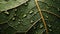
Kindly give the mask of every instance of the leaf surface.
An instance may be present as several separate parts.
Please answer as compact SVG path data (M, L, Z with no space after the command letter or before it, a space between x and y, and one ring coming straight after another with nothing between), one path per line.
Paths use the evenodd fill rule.
M29 0L0 0L0 11L5 11L16 7L28 1Z

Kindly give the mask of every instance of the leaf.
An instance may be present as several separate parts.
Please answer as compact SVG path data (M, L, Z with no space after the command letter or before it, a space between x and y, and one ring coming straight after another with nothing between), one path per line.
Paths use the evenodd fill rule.
M28 1L29 0L0 0L0 11L5 11L16 7Z
M42 11L45 18L47 18L46 20L48 20L48 22L50 23L48 19L50 19L51 20L51 22L55 23L54 20L56 20L58 23L59 24L59 22L60 22L59 19L60 19L60 16L59 16L60 14L57 8L51 7L49 5L48 10L47 7L45 8L45 5L44 5L45 3L42 6L40 5L42 7ZM57 31L58 31L58 34L59 34L59 31L58 30L60 30L58 29ZM55 31L54 34L57 33L56 31L54 30ZM45 12L47 12L46 15ZM51 16L51 13L53 16ZM58 25L58 28L59 28L59 25ZM47 17L49 16L50 18ZM44 10L44 8L46 9ZM58 19L56 20L56 18ZM47 10L47 11L44 11ZM53 17L53 16L55 16ZM57 18L57 17L59 17ZM56 27L57 25L55 27ZM41 4L41 3L40 3ZM43 6L44 6L44 7ZM36 10L36 9L35 9ZM48 16L47 15L48 15ZM50 16L49 15L50 15ZM54 19L53 18L54 18ZM59 19L58 18L59 18ZM53 24L52 25L53 25ZM54 26L53 27L54 27Z
M43 24L41 21L41 20L37 22L27 33L28 34L43 34L45 31Z
M18 32L27 32L37 20L40 19L40 17L37 9L36 6L33 0L30 1L30 3L26 3L26 4L24 4L19 7L16 8L18 10L16 11L16 15L17 17L15 18L15 21L11 20L9 21L9 23L8 23L12 27L17 30ZM59 10L53 7L49 6L46 4L45 3L39 2L40 4L39 5L41 6L41 10L42 10L42 12L44 12L43 15L44 15L44 19L47 15L45 15L45 12L47 12L47 14L49 13L49 16L50 14L54 13L53 16L55 16L58 17L60 15L58 11ZM58 14L58 16L54 15L55 13ZM52 13L50 13L50 10ZM33 22L33 24L30 23ZM52 9L54 9L53 11ZM54 12L55 10L56 12ZM33 3L31 4L31 3ZM28 4L26 5L26 4ZM34 4L32 5L32 4ZM51 8L51 9L50 9ZM48 12L47 12L48 11ZM37 17L38 16L38 17ZM47 18L48 18L48 17Z
M49 5L50 6L57 7L55 8L60 8L60 0L38 0Z
M11 27L6 23L5 24L1 24L0 27L0 34L15 34L16 32L16 30Z
M4 30L9 27L9 25L5 23L6 24L0 24L0 31L3 30Z
M48 34L48 30L46 22L42 13L41 9L40 8L37 0L35 0L36 5L40 15L43 23L44 25L45 30L46 28L46 34Z
M18 33L24 33L24 34L27 34L28 33L28 34L45 34L47 32L45 31L44 25L43 28L43 29L41 24L43 24L42 22L38 22L38 21L43 21L41 20L41 16L40 16L35 3L34 0L30 0L30 1L28 1L28 2L15 8L17 10L15 11L15 16L7 22L10 27L14 28L12 30L14 29L17 30ZM51 6L44 2L41 1L39 0L38 3L41 9L42 13L46 22L49 34L60 34L59 28L60 29L60 11L58 10L59 9L53 6ZM35 27L37 28L35 29ZM40 28L42 28L41 30ZM35 25L37 25L35 26ZM41 27L39 28L39 27ZM30 30L32 30L30 31ZM48 1L48 0L47 1ZM50 1L49 1L50 2ZM37 33L36 33L37 32Z
M20 6L20 7L16 8L18 10L16 11L16 15L17 17L15 18L15 21L11 20L8 22L8 24L19 32L27 32L31 28L36 21L39 20L40 16L38 15L38 12L35 11L34 13L34 10L31 10L34 7L32 4L34 4L35 6L34 1L32 0L28 3L27 7L26 5L22 5L22 6ZM33 12L31 13L31 12ZM37 17L38 16L38 17ZM37 17L37 18L36 17Z
M0 24L2 24L6 23L12 18L14 14L14 10L9 10L7 11L1 12L0 15Z
M59 29L56 28L59 28L60 28L59 25L60 27L60 23L58 22L60 22L60 18L56 18L58 17L51 15L53 14L48 14L45 12L45 14L44 14L46 18L45 17L47 25L48 26L49 34L57 34L58 33L59 34ZM47 19L46 14L48 17Z

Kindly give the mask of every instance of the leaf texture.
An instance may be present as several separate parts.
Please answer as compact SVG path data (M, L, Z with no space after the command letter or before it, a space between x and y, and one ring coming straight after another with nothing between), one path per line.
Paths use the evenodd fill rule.
M0 11L5 11L16 7L28 1L29 0L0 0Z
M0 24L2 24L6 23L12 18L15 13L14 10L9 10L7 11L1 12L0 15Z
M41 20L41 16L39 14L38 10L37 9L36 5L34 0L29 0L29 1L17 7L15 7L13 10L10 10L10 12L14 13L14 16L8 22L6 22L10 26L7 28L6 34L7 34L7 32L9 33L14 31L14 32L16 31L16 32L18 32L18 33L24 33L24 34L46 34L46 31L44 27L42 20ZM41 10L47 25L48 30L49 34L60 34L60 9L59 8L60 8L60 3L59 0L55 0L54 2L53 0L38 0L39 7L41 8ZM3 22L5 22L6 19ZM12 31L12 30L14 30ZM4 13L3 13L4 14ZM11 13L10 13L11 14ZM5 15L4 15L5 16ZM12 16L12 15L11 15ZM0 16L1 17L1 16ZM1 22L0 22L1 23ZM5 28L5 27L4 27ZM6 30L6 29L5 29ZM8 31L9 31L9 32ZM12 33L11 33L12 34Z

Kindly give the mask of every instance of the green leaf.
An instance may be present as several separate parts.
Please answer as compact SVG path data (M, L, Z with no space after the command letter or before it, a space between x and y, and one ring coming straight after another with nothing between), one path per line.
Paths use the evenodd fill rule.
M60 0L38 0L49 5L50 6L57 7L55 8L60 8Z
M0 0L0 11L5 11L16 7L28 1L29 0Z
M37 22L27 33L28 34L43 34L45 31L43 24L41 21L41 20Z
M10 10L2 12L0 14L0 24L3 24L8 22L13 16L15 12L13 11L15 10Z
M49 32L49 34L59 34L60 32L59 27L60 29L59 25L60 27L60 18L57 17L53 15L48 13L48 14L45 12L44 13L46 14L43 14L45 18L48 28ZM48 19L47 17L48 16Z
M14 12L15 12L15 16L7 22L10 27L9 28L12 27L13 29L12 30L10 30L11 32L14 29L17 30L17 32L19 32L19 33L24 33L25 32L25 34L26 34L26 32L28 32L28 34L45 34L45 29L44 29L44 25L42 25L43 23L42 22L38 22L38 21L42 21L42 20L40 20L41 19L41 16L39 14L38 10L38 11L35 3L34 0L30 0L30 1L28 1L27 3L24 3L24 4L17 7L14 9L15 11ZM47 3L45 3L45 1L40 0L38 2L42 12L47 25L48 30L49 34L60 34L60 30L59 30L60 29L60 11L58 9L59 8L59 3L58 3L58 0L55 1L58 3L58 5L57 4L53 4L56 3L54 2L54 3L50 3L53 2L52 0L48 0L46 1ZM36 25L35 27L34 25ZM52 4L50 5L50 4ZM53 5L51 6L51 5ZM30 31L30 30L32 30ZM9 30L8 30L9 31Z
M6 22L5 24L1 24L0 27L0 34L15 34L16 32L16 30L8 25Z
M27 6L25 4L17 8L16 8L18 10L16 11L16 15L17 17L15 18L15 21L12 20L9 21L9 23L8 23L12 27L15 28L18 32L27 32L31 28L36 21L39 20L40 17L37 11L31 10L34 7L35 4L34 4L34 1L32 0L30 2L29 1ZM31 12L33 12L31 13ZM33 4L33 5L32 5ZM37 16L38 16L38 17ZM37 17L37 18L36 17ZM12 19L13 19L13 18Z
M4 24L0 24L0 30L4 30L10 26L6 23Z
M17 18L16 16L14 21L12 20L10 20L8 24L19 32L27 32L37 20L41 19L40 18L39 14L34 1L32 0L31 1L20 6L15 9L17 9L16 14ZM51 18L54 18L56 16L57 19L59 17L54 14L60 15L60 14L57 8L52 7L42 2L39 2L39 4L43 13L45 20L48 20L45 18L48 18L48 14L49 12L49 15L53 14L54 17L50 17L50 19L51 20L53 20L51 22L54 20L52 19ZM30 23L33 22L32 24ZM32 4L33 4L33 5L32 6ZM54 11L55 11L55 12L54 13ZM46 13L45 14L45 12L46 12ZM52 12L53 13L51 13L51 12ZM37 16L38 16L38 17L37 18ZM12 19L13 19L13 18L12 17ZM47 12L47 11L48 11L48 12Z

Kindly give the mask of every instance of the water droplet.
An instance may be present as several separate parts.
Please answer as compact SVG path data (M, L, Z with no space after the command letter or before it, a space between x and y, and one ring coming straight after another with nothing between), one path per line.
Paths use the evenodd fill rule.
M21 21L20 18L19 21Z
M17 11L17 9L14 9L14 11Z
M60 8L58 8L58 11L60 11Z
M14 21L15 19L13 16L12 20Z
M16 16L16 14L13 15Z
M21 23L19 22L18 22L19 24Z
M48 21L48 19L44 19L47 21Z
M24 18L28 15L24 14L23 17Z
M37 14L37 12L34 12L34 14Z
M45 17L48 18L48 16Z
M31 20L31 24L35 21Z
M50 23L49 25L48 23L48 27L51 27Z
M20 19L17 21L22 22L24 21Z
M28 13L32 14L33 12L33 10L32 10Z
M41 23L39 28L43 28L43 23L42 25Z
M3 12L8 15L9 15L9 12L7 11Z
M48 9L50 7L47 6L46 8Z
M49 29L49 31L52 31L52 29Z
M29 4L25 3L25 7L26 6Z

